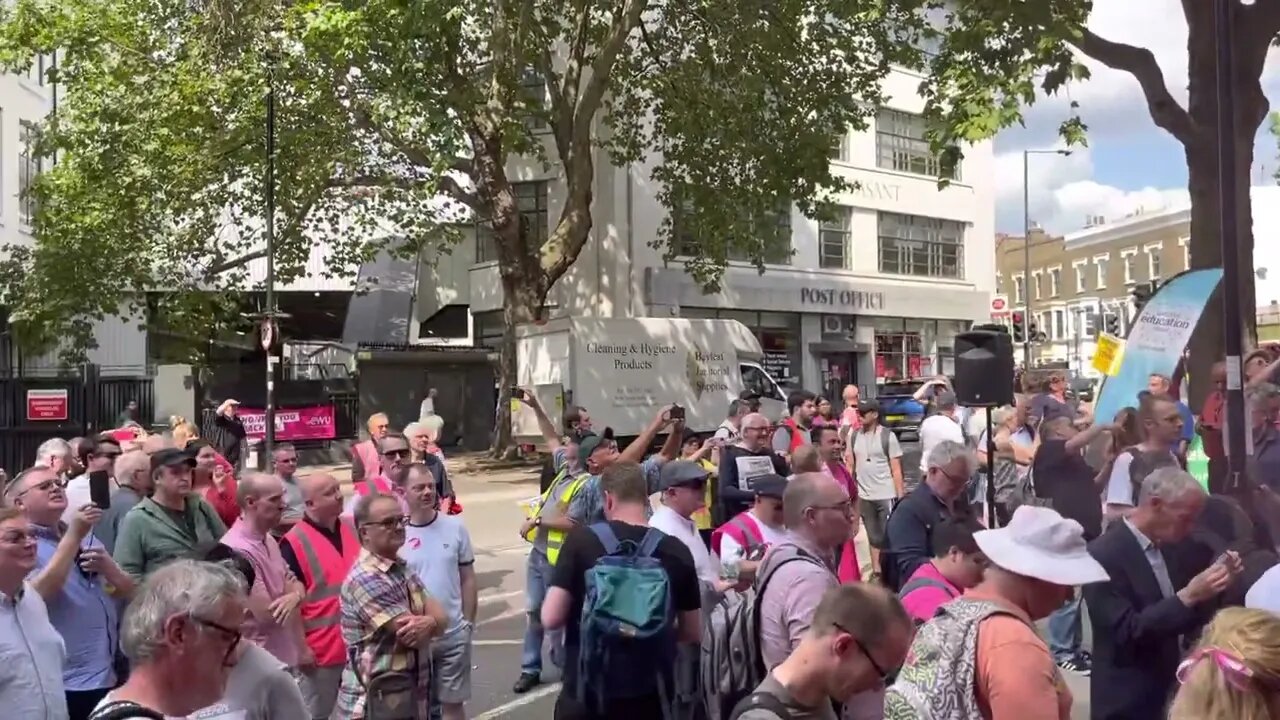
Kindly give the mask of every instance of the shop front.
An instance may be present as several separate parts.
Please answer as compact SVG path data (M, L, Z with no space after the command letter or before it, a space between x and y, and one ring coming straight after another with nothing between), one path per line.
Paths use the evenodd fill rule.
M732 269L726 275L720 293L704 294L680 269L652 268L646 272L646 292L651 316L737 319L753 330L760 340L768 371L780 381L826 395L838 404L843 386L857 384L866 396L874 396L878 386L888 381L953 373L952 354L955 336L984 318L989 309L990 293L964 285L950 287L907 281L819 276L803 271L768 271L765 275Z

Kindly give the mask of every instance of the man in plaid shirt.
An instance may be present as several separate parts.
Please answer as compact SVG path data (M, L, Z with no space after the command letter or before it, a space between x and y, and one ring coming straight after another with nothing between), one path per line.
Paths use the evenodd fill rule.
M447 626L446 614L441 604L431 598L416 575L408 570L396 554L406 538L404 528L407 521L396 498L388 495L374 494L361 497L354 510L355 527L362 544L362 551L341 589L341 625L343 638L348 648L348 664L344 670L338 695L335 716L355 720L425 720L429 717L430 663L429 642ZM385 681L388 700L410 699L412 703L400 703L403 709L388 718L366 709L367 691L370 684L379 684L379 675ZM410 687L398 694L388 673L398 673L413 680Z

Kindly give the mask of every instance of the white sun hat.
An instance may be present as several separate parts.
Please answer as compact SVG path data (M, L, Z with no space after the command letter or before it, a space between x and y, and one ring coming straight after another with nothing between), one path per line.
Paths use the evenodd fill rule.
M1104 568L1088 553L1081 525L1074 520L1066 519L1052 509L1034 506L1021 506L1015 512L1009 524L1003 528L974 532L974 539L991 564L1016 574L1063 586L1076 586L1106 581L1110 579Z

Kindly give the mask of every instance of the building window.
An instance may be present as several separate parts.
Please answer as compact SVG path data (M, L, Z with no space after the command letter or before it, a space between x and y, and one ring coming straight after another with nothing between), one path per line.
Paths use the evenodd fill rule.
M755 262L750 249L757 248L765 264L790 265L792 256L792 235L790 209L790 204L785 208L769 214L759 220L749 223L760 238L746 242L731 242L728 248L727 259L742 262ZM701 253L700 244L694 230L681 221L681 210L672 212L672 241L675 245L676 255L687 257ZM688 203L682 203L688 209Z
M546 129L548 125L544 117L547 105L547 89L542 74L533 68L527 68L520 77L520 94L526 99L529 115L526 119L526 126L533 130Z
M1124 276L1124 281L1126 285L1132 284L1136 282L1136 262L1137 248L1130 248L1121 252Z
M905 275L962 279L964 224L956 221L882 212L878 214L879 236L879 268L882 273Z
M30 227L38 210L37 200L31 190L41 170L41 162L35 151L38 130L35 124L27 121L22 121L20 125L19 143L20 147L19 162L19 218L22 225Z
M1061 268L1053 268L1049 270L1050 297L1058 297L1060 293L1061 277Z
M1065 323L1065 312L1062 310L1053 310L1053 338L1056 340L1064 339L1067 335Z
M876 126L877 166L901 172L959 180L958 171L944 172L938 157L932 150L926 136L926 123L922 116L895 110L882 109L877 113Z
M838 136L833 143L829 158L834 161L847 163L850 159L850 153L849 134L847 130Z
M1186 270L1190 269L1189 237L1183 237L1179 239L1178 243L1182 249L1183 261L1183 265L1182 269Z
M1014 304L1021 305L1025 304L1025 277L1022 275L1018 275L1014 277Z
M832 218L822 220L820 226L820 252L819 263L821 268L848 270L851 264L850 247L851 208L842 206L834 209Z
M1041 271L1036 271L1032 273L1034 294L1037 301L1043 298L1043 292L1042 281L1043 277Z
M1109 256L1103 255L1094 257L1094 262L1096 273L1096 289L1101 290L1106 289L1106 279L1108 267Z
M1080 260L1072 263L1072 267L1075 275L1076 285L1076 293L1084 293L1087 289L1087 283L1086 272L1087 260Z
M532 247L539 247L546 241L548 234L547 181L533 181L531 182L512 183L512 189L515 194L522 224L524 224ZM496 247L496 237L487 221L479 221L476 226L476 264L500 260Z
M1161 246L1157 244L1145 247L1147 256L1148 266L1148 279L1154 281L1160 280L1161 274Z

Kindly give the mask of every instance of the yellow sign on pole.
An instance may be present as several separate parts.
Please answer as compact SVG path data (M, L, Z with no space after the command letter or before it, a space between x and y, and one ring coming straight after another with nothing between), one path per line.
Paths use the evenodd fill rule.
M1118 372L1123 358L1124 348L1124 341L1113 335L1103 332L1098 337L1096 350L1092 360L1092 367L1099 372L1107 376L1115 376Z

